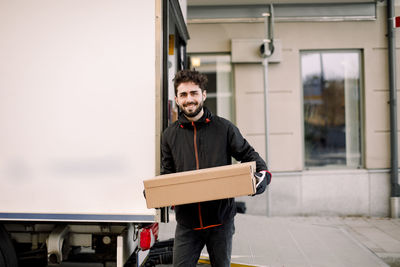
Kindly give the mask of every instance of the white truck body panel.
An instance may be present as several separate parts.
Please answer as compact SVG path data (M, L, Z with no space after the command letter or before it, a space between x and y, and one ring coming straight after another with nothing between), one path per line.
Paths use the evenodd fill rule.
M155 221L156 210L146 208L142 181L155 175L156 153L156 111L155 58L156 48L155 1L108 0L88 0L82 1L60 0L18 0L12 1L0 0L0 220L113 221Z

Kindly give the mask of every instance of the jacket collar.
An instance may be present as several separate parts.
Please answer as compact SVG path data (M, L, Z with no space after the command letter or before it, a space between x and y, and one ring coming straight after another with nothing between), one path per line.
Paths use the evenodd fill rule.
M198 120L193 123L197 124L204 124L209 123L212 119L213 115L204 105L203 107L204 113L202 117ZM192 123L192 122L188 120L182 111L178 113L180 114L179 115L178 120L179 124L181 127L185 126L193 124Z

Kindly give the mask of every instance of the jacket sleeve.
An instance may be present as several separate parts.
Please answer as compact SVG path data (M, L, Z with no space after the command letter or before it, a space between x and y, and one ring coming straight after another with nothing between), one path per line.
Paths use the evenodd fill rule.
M167 134L164 132L163 136L162 134L161 145L161 175L170 173L174 173L177 171L176 170L172 154L171 149L167 141Z
M235 159L241 162L247 162L256 161L256 171L258 172L264 170L268 170L265 162L260 156L241 134L238 128L234 124L230 124L229 128L228 133L229 142L232 155Z

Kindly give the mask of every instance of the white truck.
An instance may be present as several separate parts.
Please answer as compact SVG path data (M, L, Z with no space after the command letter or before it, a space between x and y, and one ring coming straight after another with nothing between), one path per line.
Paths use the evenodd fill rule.
M78 0L18 0L14 1L0 0L0 267L57 265L64 266L139 266L145 262L146 256L157 235L158 222L168 221L168 210L147 209L143 193L143 180L159 174L159 141L161 132L167 125L172 113L169 107L172 93L171 76L186 65L185 47L188 35L179 2L175 0Z

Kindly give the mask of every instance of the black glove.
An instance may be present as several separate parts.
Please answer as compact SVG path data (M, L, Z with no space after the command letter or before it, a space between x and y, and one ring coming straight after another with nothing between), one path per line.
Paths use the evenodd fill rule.
M253 173L256 180L256 193L253 195L258 195L263 193L268 185L270 184L271 180L272 177L270 172L265 170L262 171Z

